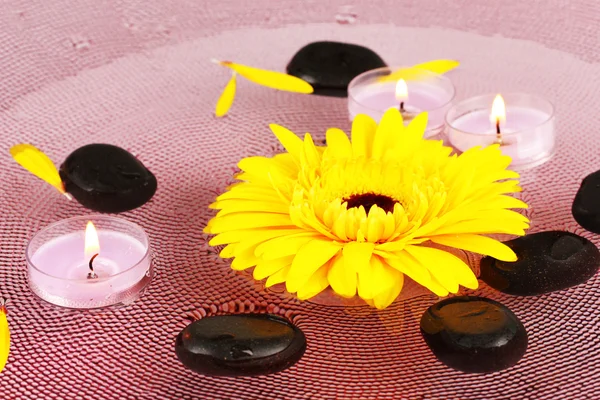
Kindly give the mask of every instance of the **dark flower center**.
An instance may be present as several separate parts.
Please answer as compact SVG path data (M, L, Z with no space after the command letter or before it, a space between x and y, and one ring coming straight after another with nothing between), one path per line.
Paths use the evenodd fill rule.
M390 197L384 195L372 193L365 193L351 196L342 200L347 203L347 208L349 209L355 207L363 206L366 212L368 213L373 205L377 205L378 207L382 209L386 212L393 212L394 206L396 201Z

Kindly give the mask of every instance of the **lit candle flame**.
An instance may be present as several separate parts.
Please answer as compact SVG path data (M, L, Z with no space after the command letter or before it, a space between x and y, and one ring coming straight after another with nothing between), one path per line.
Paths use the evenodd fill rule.
M94 255L99 254L100 250L98 235L95 226L90 220L87 224L85 232L85 259L87 260L91 259Z
M490 119L493 124L498 125L503 124L506 120L506 112L505 103L501 95L499 93L493 101Z
M395 96L398 101L405 102L408 98L408 88L406 82L403 80L405 79L401 79L397 82L396 87Z

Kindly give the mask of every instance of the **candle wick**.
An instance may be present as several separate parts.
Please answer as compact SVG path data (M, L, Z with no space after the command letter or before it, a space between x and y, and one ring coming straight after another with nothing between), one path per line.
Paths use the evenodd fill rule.
M502 136L500 126L500 120L498 117L496 120L496 143L502 145Z
M93 255L90 260L88 265L91 272L89 273L88 274L88 279L93 279L97 278L97 274L94 271L93 266L93 262L95 258L100 254L98 253L94 255Z
M404 112L405 111L404 108L404 101L400 102L399 110L400 112Z

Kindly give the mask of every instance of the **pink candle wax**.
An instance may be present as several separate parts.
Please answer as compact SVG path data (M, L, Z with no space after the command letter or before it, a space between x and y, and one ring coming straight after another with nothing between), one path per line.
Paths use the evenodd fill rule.
M431 137L440 133L443 128L445 115L455 94L454 87L449 79L443 76L424 71L421 80L409 80L405 82L409 92L404 102L404 122L409 122L415 115L424 112L428 112L428 125L426 130L425 137ZM348 90L348 107L351 121L358 114L366 114L378 121L389 108L399 109L400 103L396 93L397 81L378 81L379 78L390 73L391 69L386 67L367 72L355 78L350 84Z
M94 308L110 306L119 303L128 303L138 297L151 279L151 265L148 244L143 235L134 236L131 232L126 232L101 228L97 230L100 247L99 254L93 261L93 268L97 278L88 278L90 258L84 254L85 237L83 228L71 233L68 229L57 229L56 224L46 229L55 229L57 234L46 233L41 239L34 237L28 249L29 281L32 291L44 300L57 305L73 308ZM124 227L132 228L128 224L141 229L134 224L121 220ZM94 224L98 218L117 218L111 217L95 217Z
M448 112L447 119L448 128L447 132L448 140L452 146L461 152L475 146L483 147L500 142L502 152L512 158L512 165L530 167L541 164L551 157L554 151L555 143L555 133L553 107L549 102L534 96L523 94L505 94L506 110L505 120L500 125L501 134L499 142L495 124L490 116L490 108L494 95L488 95L469 99L456 105Z

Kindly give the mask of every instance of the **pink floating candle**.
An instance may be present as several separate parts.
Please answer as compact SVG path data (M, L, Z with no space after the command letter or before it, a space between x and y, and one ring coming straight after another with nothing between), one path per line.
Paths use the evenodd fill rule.
M502 152L512 158L512 165L521 168L530 168L544 163L553 155L555 148L555 121L553 105L543 98L527 94L514 93L502 96L498 95L485 95L468 99L453 106L448 112L446 117L447 129L446 133L448 140L453 147L462 152L474 146L488 146L492 144L499 144Z
M354 119L357 114L367 114L378 122L388 108L399 108L403 115L405 122L409 122L415 116L424 111L428 112L428 125L424 137L432 137L442 132L444 125L444 117L451 104L455 94L455 89L451 81L447 77L424 70L420 70L412 75L418 75L416 79L394 81L382 80L392 72L406 67L391 68L385 67L365 72L353 79L348 87L348 105L350 120Z
M112 216L94 216L92 217L77 217L61 221L51 225L37 233L30 242L26 251L30 287L35 294L47 302L64 307L85 309L106 307L131 303L141 296L152 278L152 268L148 237L140 226Z

